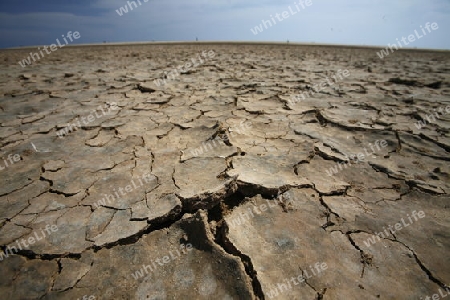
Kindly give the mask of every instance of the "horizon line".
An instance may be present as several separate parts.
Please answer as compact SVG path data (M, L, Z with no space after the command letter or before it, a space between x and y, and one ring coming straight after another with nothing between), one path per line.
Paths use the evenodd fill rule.
M143 41L121 42L107 42L83 44L69 44L64 47L78 47L101 46L120 46L143 45L166 45L189 44L231 44L268 45L277 45L308 46L317 46L334 47L353 48L376 49L384 49L389 48L388 44L384 46L376 45L342 44L322 43L309 42L265 41L229 41L224 40L220 41ZM432 51L445 52L450 51L450 49L435 48L401 47L397 51L407 50L410 51ZM0 50L15 50L32 49L50 45L33 45L31 46L25 46L2 48Z

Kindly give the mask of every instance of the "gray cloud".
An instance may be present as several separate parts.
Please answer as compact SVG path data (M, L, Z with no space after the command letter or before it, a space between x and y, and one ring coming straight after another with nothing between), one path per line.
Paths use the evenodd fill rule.
M418 0L377 1L365 0L338 0L334 1L312 0L313 5L290 17L257 35L253 34L250 29L260 24L263 19L268 20L270 16L287 10L289 5L294 6L294 1L249 0L244 2L233 0L196 0L188 2L176 0L151 0L146 3L141 0L142 5L120 17L115 11L128 2L119 0L97 0L85 5L97 13L90 15L80 15L77 11L28 13L14 14L0 13L0 31L4 39L1 46L9 46L47 44L70 30L78 30L82 36L79 43L89 43L106 41L193 40L197 37L201 40L262 40L310 42L352 44L379 45L383 46L411 33L427 22L438 22L440 29L414 43L410 47L439 48L450 49L450 41L446 34L450 28L450 2L443 0L430 0L426 3Z

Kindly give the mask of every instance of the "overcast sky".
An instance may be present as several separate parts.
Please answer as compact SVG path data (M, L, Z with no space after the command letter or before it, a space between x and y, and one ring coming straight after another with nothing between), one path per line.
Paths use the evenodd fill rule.
M198 39L202 41L285 41L385 46L411 34L416 30L423 36L420 26L424 27L427 22L436 22L440 27L412 43L407 47L450 49L450 0L311 0L312 5L302 8L297 0L176 0L139 0L138 7L120 16L115 10L127 4L125 0L0 0L0 48L10 47L54 44L55 40L70 31L78 31L81 36L75 43L127 42L136 41L186 41ZM270 20L270 14L275 18L276 23L255 35L251 29L260 25L262 20ZM296 14L288 13L288 17L281 22L276 19L275 14L289 11L289 5Z

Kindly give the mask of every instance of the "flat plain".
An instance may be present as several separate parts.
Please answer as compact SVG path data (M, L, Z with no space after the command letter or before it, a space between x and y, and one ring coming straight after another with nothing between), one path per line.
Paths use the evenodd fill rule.
M207 299L417 299L450 293L450 209L450 55L449 51L399 50L380 60L376 48L316 45L223 43L174 43L82 46L62 48L24 68L17 64L36 48L0 50L0 269L0 299ZM166 84L154 84L157 79L166 79Z

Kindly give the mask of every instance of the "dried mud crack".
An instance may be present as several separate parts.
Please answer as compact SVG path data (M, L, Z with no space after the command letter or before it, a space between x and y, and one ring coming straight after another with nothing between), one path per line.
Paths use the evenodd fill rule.
M188 44L67 47L24 69L13 65L26 53L21 49L0 51L0 97L0 290L2 299L79 299L92 295L99 299L417 299L448 291L450 284L450 266L446 262L450 248L449 194L450 188L449 148L450 96L448 52L401 50L380 61L374 49L324 46L203 44ZM167 68L211 48L217 54L206 63L172 78L167 73L164 84L155 82ZM341 70L348 70L348 74L317 93L313 88Z

